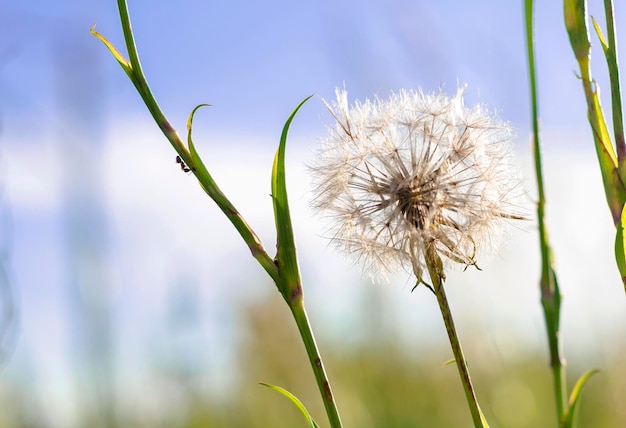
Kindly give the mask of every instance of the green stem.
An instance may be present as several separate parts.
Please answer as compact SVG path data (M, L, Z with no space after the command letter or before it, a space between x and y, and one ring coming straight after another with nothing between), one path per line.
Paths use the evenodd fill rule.
M342 424L332 390L314 337L312 329L307 316L302 297L301 296L289 305L305 346L310 363L330 422L331 428L341 428Z
M459 373L475 427L480 428L489 427L480 408L471 379L468 366L461 347L443 285L443 280L444 276L440 258L433 249L427 249L426 257L428 270L433 284L433 289L437 299L451 346L455 360Z
M566 380L564 365L564 360L561 355L559 339L560 311L561 296L553 265L553 259L549 242L545 218L545 198L542 168L542 161L539 140L538 102L534 53L533 22L533 0L525 0L525 19L526 41L531 102L532 126L532 147L538 192L537 212L541 258L541 269L540 290L549 348L555 398L557 421L562 419L567 405Z
M132 70L131 80L157 124L162 131L186 164L193 164L188 151L174 128L164 115L150 89L142 69L134 39L126 0L118 0L118 8L126 46Z
M103 42L118 61L134 85L157 124L186 165L190 166L192 171L196 176L205 192L210 196L235 227L246 243L253 256L277 284L280 279L278 270L273 260L265 250L259 238L228 199L219 188L197 155L193 156L183 142L175 129L167 119L153 96L142 69L135 44L126 1L118 0L118 6L122 28L129 58L127 62L123 57L107 39L92 28L91 32Z

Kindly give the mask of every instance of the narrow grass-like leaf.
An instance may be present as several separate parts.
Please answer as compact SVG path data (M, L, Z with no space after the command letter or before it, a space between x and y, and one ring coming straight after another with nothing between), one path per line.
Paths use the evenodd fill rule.
M276 391L288 398L301 412L304 416L308 423L310 428L320 428L314 420L313 420L308 411L300 400L294 395L285 389L281 387L261 382L260 384Z
M195 175L203 189L214 201L231 222L248 246L253 256L270 276L278 287L280 281L278 270L272 259L265 250L259 238L234 206L220 189L205 166L196 149L192 139L192 128L194 116L198 109L209 104L200 104L193 109L189 116L187 123L187 132L188 130L187 143L189 152L185 151L179 152L183 160Z
M603 50L606 56L606 54L609 49L609 47L605 37L599 25L593 16L591 16L592 23L602 46Z
M453 359L450 359L444 362L443 365L444 367L452 364L456 363L456 359L455 358L451 358Z
M277 252L275 260L280 273L281 281L279 288L287 303L291 305L302 297L301 283L294 237L287 196L285 172L285 151L288 132L292 121L299 110L312 96L312 95L300 102L289 116L283 128L278 149L275 156L272 171L271 188L277 234Z
M593 20L594 26L601 42L607 63L611 89L611 97L613 128L618 161L618 168L623 181L626 179L626 143L624 135L623 112L621 93L620 77L618 61L618 50L615 23L613 5L613 0L604 0L606 23L607 32L606 39L600 30L599 25Z
M622 109L621 94L619 74L619 68L617 60L617 49L615 45L615 40L614 27L612 24L612 7L611 10L606 10L607 18L607 23L609 27L609 39L607 40L595 18L591 17L591 20L603 50L609 72L611 91L612 113L615 143L618 161L618 168L622 182L626 176L626 144L624 140L623 118Z
M626 235L625 233L626 225L626 204L623 210L620 222L617 227L615 242L615 255L616 261L623 283L626 284L626 243L625 239Z
M189 115L187 122L187 145L190 153L189 158L185 157L186 153L180 154L183 159L183 161L187 162L188 167L193 171L195 171L195 162L202 163L193 143L192 136L193 121L195 114L200 108L205 107L209 107L212 105L204 103L198 105L193 109ZM190 154L193 153L193 155Z
M600 370L594 369L588 371L580 377L575 386L570 397L568 410L561 423L561 428L573 428L576 421L576 417L582 391L587 382L594 374L599 373Z
M124 58L124 57L111 42L110 42L100 33L95 30L96 24L93 24L89 31L93 35L99 39L108 49L121 66L130 79L133 80L133 76L132 69L130 62Z
M589 118L592 129L597 154L602 175L606 198L615 224L619 223L621 216L622 208L626 199L626 190L620 173L618 169L617 161L603 115L597 91L594 89L588 102L590 106L589 113ZM590 82L589 87L596 84Z

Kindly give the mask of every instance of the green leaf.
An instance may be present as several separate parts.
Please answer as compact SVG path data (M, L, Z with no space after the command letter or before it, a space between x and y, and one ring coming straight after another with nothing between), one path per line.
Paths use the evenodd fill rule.
M246 222L238 211L219 188L201 159L192 140L192 128L194 116L198 109L204 106L210 106L207 104L200 104L193 109L189 116L187 123L188 138L187 136L188 153L183 144L175 146L182 159L193 172L197 178L201 187L214 201L231 222L248 246L253 256L270 276L275 283L279 285L280 279L278 270L274 262L265 250L260 240L253 230Z
M626 200L626 191L619 172L615 152L606 125L599 98L597 91L594 90L591 95L591 99L588 100L589 106L589 119L592 129L595 144L601 171L606 198L615 223L619 221L623 205Z
M191 161L188 161L188 166L193 170L195 170L194 165L195 167L195 161L199 161L201 162L192 140L192 131L193 119L197 111L202 107L210 107L210 104L199 104L192 110L188 118L187 125L186 124L188 134L187 137L187 142L189 150L191 154ZM183 160L186 160L184 154L180 154L183 155Z
M442 366L446 366L456 363L456 359L455 358L451 358L453 359L448 360L442 364L444 365Z
M89 30L91 34L98 38L101 42L102 41L115 58L132 81L134 81L134 77L132 72L132 68L130 62L124 58L124 56L116 49L114 45L107 40L103 35L95 30L96 24L94 23Z
M304 416L308 423L310 428L319 428L319 425L314 421L305 407L301 401L295 396L291 393L285 389L278 386L273 385L261 382L260 384L276 391L280 393L289 399L301 412Z
M606 54L609 49L609 47L605 37L599 25L593 16L591 16L592 23L602 46L602 47Z
M287 137L290 125L299 109L313 96L311 95L300 102L289 116L284 126L277 151L273 162L271 188L277 234L277 251L275 261L279 269L281 280L279 288L287 303L291 304L293 300L301 297L301 284L296 249L287 197L285 170L285 150Z
M606 59L609 75L611 90L611 97L613 128L615 141L615 145L618 158L618 169L623 182L626 175L626 143L624 135L623 113L621 95L619 69L617 54L617 44L615 32L615 25L613 7L612 2L605 1L605 11L607 26L607 37L605 37L599 25L593 17L591 17L594 28L599 39Z
M569 402L569 406L567 411L561 423L561 428L573 428L576 420L577 411L580 397L583 389L589 379L595 374L601 371L594 369L588 371L580 377L575 386L571 394Z
M626 243L625 238L626 236L624 232L626 228L626 204L622 212L620 222L617 226L617 231L615 241L615 256L618 268L623 282L626 284Z
M225 198L223 195L202 161L196 149L192 139L192 133L193 119L197 111L202 107L211 106L208 104L199 104L193 109L189 115L187 123L187 142L189 153L179 153L183 160L198 178L202 187L218 204L221 207L220 203L226 203Z

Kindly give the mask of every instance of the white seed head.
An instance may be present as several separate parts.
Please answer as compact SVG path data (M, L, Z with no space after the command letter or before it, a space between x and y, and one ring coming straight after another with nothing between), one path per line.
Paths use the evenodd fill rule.
M337 100L326 105L336 120L311 166L315 194L312 205L316 211L328 217L328 234L333 244L355 257L357 263L374 278L384 278L402 268L414 273L420 282L426 267L425 255L436 253L446 265L452 262L467 266L476 264L477 257L483 251L494 248L507 220L521 219L517 202L523 193L517 168L513 166L510 142L513 129L480 106L469 108L464 107L461 89L452 99L440 94L425 94L420 91L402 91L385 100L377 99L349 106L346 91L336 90Z

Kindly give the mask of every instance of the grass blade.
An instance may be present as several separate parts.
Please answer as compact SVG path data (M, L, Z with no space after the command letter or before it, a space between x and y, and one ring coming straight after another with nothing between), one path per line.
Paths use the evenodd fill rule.
M588 371L580 377L575 386L570 397L568 410L561 424L561 428L573 428L576 420L577 411L580 401L581 394L583 389L587 382L594 374L599 373L600 370L594 369Z
M299 103L289 116L284 126L281 136L279 146L276 153L272 170L271 188L277 234L277 252L275 260L280 273L281 281L279 288L288 304L292 305L295 299L301 299L302 291L294 237L287 196L285 170L285 154L287 135L292 121L299 110L312 96L311 95Z
M260 384L278 392L289 399L301 412L304 416L308 423L310 428L320 428L314 420L313 420L308 411L300 400L294 395L285 389L281 387L261 382Z

